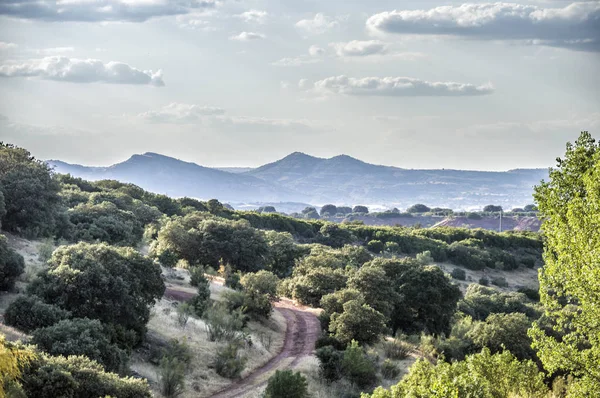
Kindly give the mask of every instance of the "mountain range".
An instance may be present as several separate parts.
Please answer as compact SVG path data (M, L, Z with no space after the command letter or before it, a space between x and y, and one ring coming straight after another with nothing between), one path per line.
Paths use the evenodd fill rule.
M467 209L481 207L487 204L499 204L507 208L532 203L533 186L548 176L548 169L518 169L501 172L434 169L408 169L370 164L346 155L341 155L330 158L320 158L297 152L291 154L280 160L255 168L210 168L151 152L134 156L125 161L108 167L91 167L51 160L46 162L59 173L66 173L89 180L112 179L133 183L153 192L162 193L175 197L187 196L202 199L215 198L232 204L278 202L299 202L316 204L333 203L339 205L349 205L362 204L381 207L406 207L415 203L424 203L431 206L448 207L455 209Z

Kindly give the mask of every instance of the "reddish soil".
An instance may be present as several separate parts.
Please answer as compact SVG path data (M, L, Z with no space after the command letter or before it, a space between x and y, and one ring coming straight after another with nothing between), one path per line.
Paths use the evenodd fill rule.
M283 299L274 303L275 310L280 312L286 318L287 328L283 348L278 354L262 366L244 378L230 385L224 389L212 395L211 398L228 398L241 397L265 385L267 381L265 375L277 369L294 368L302 358L312 355L316 341L320 333L320 324L316 316L305 307L296 306L291 300ZM165 293L165 297L179 301L188 300L195 295L190 293L168 288ZM293 358L290 363L289 358ZM287 364L281 363L285 361Z

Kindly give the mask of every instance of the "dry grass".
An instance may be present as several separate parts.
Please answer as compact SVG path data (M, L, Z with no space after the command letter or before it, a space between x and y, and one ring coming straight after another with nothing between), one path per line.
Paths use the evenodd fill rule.
M502 291L516 291L520 287L527 287L539 289L538 271L538 267L532 269L528 268L521 268L514 270L507 271L487 268L483 270L476 271L452 264L446 263L435 264L449 274L455 268L463 269L466 274L466 280L464 281L453 279L454 282L457 283L463 293L465 293L468 286L473 283L478 283L480 278L485 277L490 281L490 286ZM497 277L504 277L508 283L508 287L500 287L491 285L491 280Z
M192 354L192 358L186 378L186 391L182 397L207 397L232 383L233 381L222 377L209 367L218 348L222 347L226 343L209 341L204 321L196 318L190 318L185 328L180 327L177 321L177 314L176 310L178 303L163 298L152 310L150 322L148 324L148 336L152 339L166 342L171 339L185 340ZM262 323L249 321L248 330L252 340L252 346L243 349L242 354L248 359L246 367L241 376L244 377L264 364L282 349L284 341L286 326L285 318L278 311L274 311L270 319ZM157 376L158 367L144 360L144 356L137 352L132 356L131 369L143 377L148 379L157 396L161 396L158 391ZM185 284L190 279L186 270L176 269L166 272L167 286L176 286L177 290L195 294L197 289ZM219 301L223 292L231 290L216 283L211 283L211 299ZM270 340L269 350L261 343ZM268 340L265 336L272 336Z

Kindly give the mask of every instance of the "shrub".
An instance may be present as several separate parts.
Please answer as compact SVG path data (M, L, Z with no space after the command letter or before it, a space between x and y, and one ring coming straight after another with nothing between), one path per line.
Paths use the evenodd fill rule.
M276 275L271 272L264 270L262 270L255 273L249 273L243 276L240 282L244 289L248 291L255 292L261 295L267 295L271 299L275 299L277 295L277 287L279 279Z
M272 304L267 295L263 295L253 291L246 291L242 292L227 292L224 294L226 307L231 311L239 310L248 317L255 320L268 319L272 312Z
M385 379L393 379L399 376L400 370L397 365L394 364L391 360L387 359L382 363L380 370L382 375Z
M385 356L390 359L401 360L407 358L410 353L412 349L408 344L403 342L399 340L389 341L386 340L383 345Z
M199 286L201 284L208 282L208 281L204 274L205 272L204 267L200 266L194 266L196 267L191 267L190 272L190 284L195 287Z
M3 235L0 235L0 291L5 291L10 290L14 287L17 277L21 275L25 268L24 260L22 256L8 246L7 238Z
M188 322L189 318L194 311L194 306L188 303L180 303L177 308L177 320L178 324L181 328L185 328Z
M9 305L4 315L4 321L7 325L12 326L26 333L29 333L36 329L51 326L62 320L70 318L71 314L67 311L60 308L54 305L44 303L36 296L20 296Z
M38 249L38 260L43 263L45 263L50 259L55 248L53 239L45 239Z
M355 340L345 349L341 363L341 367L342 373L346 378L360 387L364 388L372 385L377 381L376 370L374 365L365 354L362 348Z
M367 243L367 249L372 252L375 253L380 253L384 250L385 246L383 242L379 240L372 240Z
M293 372L290 370L281 371L277 370L275 374L269 378L266 390L265 389L264 398L308 398L308 384L304 376L298 372Z
M451 273L452 278L463 281L466 280L466 273L463 269L459 268L454 268Z
M433 263L434 261L431 255L431 251L425 251L416 255L416 259L420 264L424 265L428 265Z
M346 345L337 339L335 337L328 334L324 334L319 337L315 343L315 349L319 349L327 346L331 346L336 349L339 350L344 350L346 346Z
M84 319L74 319L62 320L54 325L38 329L33 332L32 343L36 345L42 350L56 356L61 355L66 357L72 355L83 355L103 365L106 370L119 373L125 370L127 361L127 354L116 345L112 343L109 337L110 334L100 321L96 320Z
M224 347L218 350L217 351L215 358L212 364L218 374L224 377L232 379L239 377L242 371L244 370L247 359L239 353L240 346L238 342L231 342Z
M499 287L508 287L509 285L505 277L493 277L491 281L492 284Z
M161 393L167 398L175 398L183 394L185 390L185 371L186 365L177 359L177 358L165 356L160 362L158 374L158 381Z
M206 311L205 318L207 332L210 341L231 341L235 339L244 327L245 323L245 318L241 310L237 310L229 312L216 305L214 305Z
M481 285L485 286L489 286L489 280L488 278L484 276L485 277L481 277L478 282Z
M206 310L210 305L211 302L210 297L210 283L205 278L205 282L199 282L197 289L197 295L192 298L189 302L193 309L194 313L197 317L202 317Z
M330 331L334 334L336 338L345 343L348 343L353 340L366 344L374 343L386 329L385 320L384 315L358 300L352 300L344 304L342 314L333 314L331 318Z
M42 354L28 366L23 369L23 373L20 380L24 391L28 397L48 398L53 397L105 397L109 396L123 398L151 398L152 396L146 380L129 377L121 378L116 374L105 372L100 364L84 356L54 357Z
M539 290L534 288L528 287L520 287L517 291L526 295L530 300L535 301L539 301L540 297Z
M343 351L338 350L332 346L324 346L316 350L316 355L319 360L320 364L320 372L322 377L326 380L331 381L338 380L341 375L341 364L343 357Z

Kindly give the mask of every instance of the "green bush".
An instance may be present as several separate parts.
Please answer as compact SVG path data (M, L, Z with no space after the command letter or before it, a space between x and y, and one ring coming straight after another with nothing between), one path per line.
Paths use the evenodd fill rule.
M384 315L359 300L351 300L343 305L343 310L342 314L336 313L331 316L330 330L336 338L345 343L349 343L354 340L366 344L374 343L386 330L385 319Z
M242 330L246 322L245 317L240 309L232 311L229 311L218 305L214 305L206 311L204 317L208 336L210 341L233 341L239 334Z
M508 287L509 285L505 277L493 277L491 281L492 284L499 287Z
M24 260L22 256L8 246L7 238L3 235L0 235L0 291L5 291L10 290L14 287L17 277L21 275L25 268Z
M320 365L320 371L321 375L325 380L329 381L333 381L338 380L341 376L341 365L343 357L344 356L343 351L338 350L332 346L324 346L316 350L316 357L318 358Z
M397 365L394 364L391 360L387 359L381 364L380 372L381 371L382 376L386 379L395 379L400 374L400 370Z
M308 398L308 384L305 378L301 373L288 370L281 371L277 370L275 374L269 378L266 389L264 394L264 398Z
M433 263L434 261L431 255L431 251L425 251L416 255L416 259L420 264L425 265L429 265Z
M239 353L240 347L238 342L230 342L224 347L217 350L216 355L211 365L220 376L232 379L239 377L241 373L244 369L247 361L248 360Z
M255 320L268 319L272 312L273 306L267 295L260 294L255 291L246 291L240 292L234 291L232 292L226 292L224 295L225 300L224 302L229 311L239 310L246 316Z
M375 253L380 253L384 250L385 246L385 245L382 241L378 240L372 240L367 243L367 249L372 252Z
M489 286L489 279L487 277L483 276L478 281L479 284L483 286Z
M20 296L8 306L4 315L4 321L7 325L12 326L26 333L29 333L36 329L51 326L62 320L70 318L71 314L67 311L60 308L54 305L44 303L36 296Z
M188 303L180 303L177 307L177 321L178 325L182 328L185 328L188 322L189 318L192 314L194 311L194 307L192 304Z
M181 395L185 392L185 374L186 364L173 357L166 356L160 361L158 377L158 382L161 394L166 398L175 398Z
M275 299L277 296L277 287L280 279L270 271L262 270L255 273L246 273L241 279L240 283L246 291L254 292L261 295L265 295L269 297L269 299Z
M194 314L198 317L202 317L209 306L211 302L210 297L210 283L205 277L203 282L199 280L197 287L197 295L192 298L189 302L193 308Z
M54 325L34 330L31 342L40 349L52 355L59 356L83 355L101 364L108 371L120 373L126 369L127 353L111 342L108 331L99 320L81 319L64 319Z
M361 388L365 388L372 385L377 381L376 370L374 365L357 342L353 341L345 350L341 362L341 369L343 376Z
M466 280L466 273L463 269L459 268L454 268L451 273L452 278L463 281Z
M39 357L24 368L20 381L24 391L28 397L52 398L57 397L104 397L108 396L122 398L148 398L152 397L147 381L130 377L120 378L116 373L107 373L100 364L84 356L54 357L42 353Z

